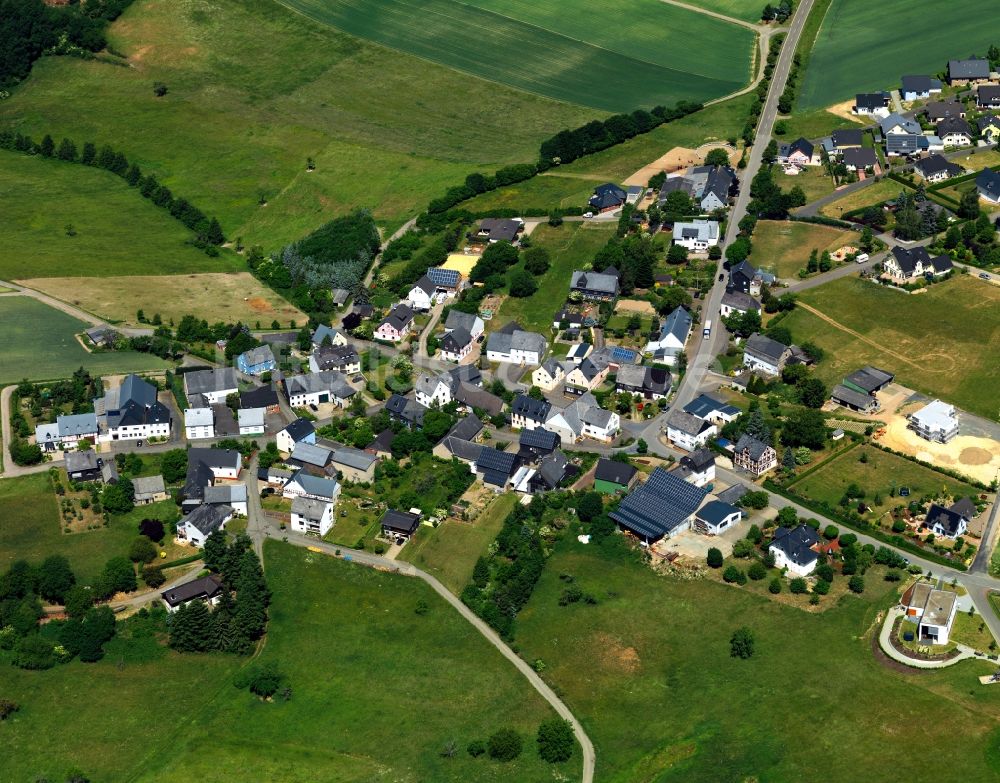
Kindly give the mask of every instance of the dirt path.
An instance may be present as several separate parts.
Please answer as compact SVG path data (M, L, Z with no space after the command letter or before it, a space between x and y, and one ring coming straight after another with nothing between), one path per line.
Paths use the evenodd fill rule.
M836 328L885 353L893 357L899 361L926 372L926 369L924 366L866 337L858 332L843 325L811 306L800 301L796 305L815 315Z
M727 22L748 28L758 33L766 32L770 34L770 28L744 20L735 18L694 5L683 2L679 0L660 0L661 2L689 10Z

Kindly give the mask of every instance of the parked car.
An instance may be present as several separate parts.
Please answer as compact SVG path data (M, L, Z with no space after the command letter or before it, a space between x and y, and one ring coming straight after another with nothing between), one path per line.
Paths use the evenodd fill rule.
M140 440L138 441L137 442L137 447L140 448L143 446L143 442L144 441Z
M314 412L318 412L318 408L316 404L309 404L309 408Z
M984 272L983 273L979 273L978 278L986 280L990 280L990 275Z
M861 253L856 256L855 260L859 265L868 261L870 257L868 253Z

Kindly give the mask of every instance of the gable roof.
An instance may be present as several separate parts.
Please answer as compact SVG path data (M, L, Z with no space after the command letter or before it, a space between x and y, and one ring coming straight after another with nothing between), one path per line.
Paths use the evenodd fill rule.
M992 199L996 200L1000 199L1000 174L986 167L975 179L977 188L987 193Z
M445 288L457 288L461 281L461 274L458 270L450 269L445 269L438 267L429 267L426 272L426 277L437 286Z
M192 526L204 535L208 535L217 530L233 515L233 509L225 505L198 505L182 520L186 524Z
M761 459L767 451L771 447L751 435L744 433L735 445L735 453L738 454L746 451L750 459L757 461Z
M760 333L755 333L748 338L744 346L745 352L765 360L772 364L777 365L789 347Z
M282 431L287 433L293 442L297 443L301 441L305 438L315 433L315 429L311 422L304 418L298 418L285 426Z
M294 445L291 457L295 461L319 467L324 467L329 463L332 454L331 450L321 446L301 441Z
M716 398L706 393L702 393L688 404L683 407L683 411L694 416L704 419L713 413L718 412L731 416L739 415L742 411L737 407Z
M748 293L738 290L726 290L722 296L721 304L743 312L758 311L762 309L761 304Z
M658 466L643 485L630 493L610 515L618 523L646 539L659 539L686 521L698 508L708 493L706 489L697 487L668 472Z
M388 509L384 514L381 521L381 526L390 530L403 533L412 534L419 527L420 514L392 509Z
M660 341L664 340L668 335L672 335L682 344L685 342L692 328L693 320L689 312L681 306L679 306L668 315L663 324L660 331Z
M463 327L456 327L447 332L439 341L439 346L441 350L452 353L459 353L472 342L472 337L469 331Z
M519 435L519 445L522 447L544 449L551 451L559 447L561 443L561 437L556 433L540 428L533 429L522 429Z
M94 412L76 414L60 415L57 416L57 423L58 433L60 437L76 437L95 434L98 430L97 418Z
M901 155L912 155L916 153L929 148L930 144L928 138L919 134L911 134L903 133L901 134L888 134L885 138L886 149L887 153Z
M465 406L481 409L491 416L502 412L504 405L503 399L485 390L470 383L461 381L453 393L454 399Z
M605 183L595 188L593 196L589 200L590 205L600 209L604 209L618 206L624 203L627 197L626 191L617 185L612 183Z
M839 148L846 147L857 147L862 145L863 141L863 131L859 128L848 128L835 130L830 134L835 147Z
M935 153L917 161L913 166L926 177L929 177L939 173L946 173L950 176L957 176L963 171L962 167L948 160L939 154Z
M980 58L972 58L961 60L950 60L948 64L948 73L950 79L988 79L990 75L990 65L988 60Z
M432 296L436 290L436 284L425 274L411 286L410 290L419 289L429 296Z
M963 515L949 508L946 508L935 503L928 510L925 523L926 527L931 528L939 524L946 534L953 537L959 535L963 521L968 521Z
M552 407L549 401L544 399L538 400L524 394L520 394L514 400L511 405L511 412L534 421L544 422Z
M350 447L341 447L333 451L332 456L332 461L334 464L345 465L359 470L366 471L377 461L376 457L362 450Z
M577 270L572 273L571 282L571 290L594 291L604 294L617 295L619 283L618 277L614 275L595 272L588 272Z
M475 328L476 322L479 318L476 314L468 313L452 308L448 313L445 323L445 328L449 330L464 329L469 333Z
M241 354L239 358L243 360L244 364L251 367L269 363L274 363L275 359L270 345L262 345L249 350Z
M85 451L74 451L66 453L64 460L64 465L67 473L87 471L93 471L98 469L98 458L95 452L90 449Z
M164 479L162 475L157 475L146 477L137 477L132 479L135 496L138 499L143 499L166 492L165 487Z
M684 456L679 461L681 465L696 473L700 473L704 471L715 464L715 454L710 449L704 448L700 448Z
M887 106L890 98L889 92L879 92L877 93L862 93L856 94L855 106L860 109L866 109L870 111Z
M963 133L967 135L971 135L971 127L967 121L958 117L947 117L936 124L936 131L937 135L942 137L952 133Z
M335 341L338 335L340 334L339 331L326 324L319 324L311 335L311 342L316 345L322 345L325 339L329 337L331 342Z
M845 384L851 385L869 394L873 393L892 381L895 377L892 373L869 365L861 368L853 372L844 379Z
M381 321L379 325L388 324L397 331L404 331L413 319L414 314L410 307L404 304L398 304L392 308L388 315Z
M914 120L908 119L897 113L892 113L878 121L878 123L884 135L890 132L889 131L898 126L902 128L904 132L915 135L920 135L922 130L918 122Z
M512 242L523 227L523 222L519 220L507 218L485 218L480 221L478 229L478 233L488 235L490 240L503 240Z
M811 158L814 152L814 145L808 140L801 136L793 142L781 145L780 152L782 156L787 157L797 152L802 154L807 157Z
M466 439L449 435L445 435L440 444L446 451L454 457L467 462L475 462L478 458L483 447L482 445Z
M476 461L476 471L481 472L493 472L502 474L507 477L511 476L516 469L518 460L517 454L509 452L501 451L495 448L486 446L481 451Z
M201 599L210 600L220 595L224 588L220 578L213 573L206 576L170 588L161 593L161 597L171 608L176 607L195 599Z
M296 483L308 494L322 498L332 499L337 492L338 482L334 479L313 475L302 470L300 470L289 483Z
M329 370L290 377L285 378L286 391L289 396L301 394L314 394L328 392L339 398L345 399L352 396L356 392L347 382L346 378L341 372L334 370Z
M739 508L728 503L718 500L710 500L696 512L696 518L712 525L718 525L734 513L742 513Z
M937 79L924 75L911 75L901 77L902 92L907 92L922 93L941 90L942 86L941 82Z
M228 367L219 369L210 369L186 373L184 375L184 382L185 390L188 395L239 389L235 369Z
M977 512L977 508L969 497L962 497L950 506L949 510L970 521L974 518Z
M965 113L965 105L952 98L942 101L930 101L924 108L924 112L931 121L951 117L959 117Z
M878 163L878 159L874 149L870 148L847 148L843 154L843 161L846 166L851 166L861 170L870 167L875 167Z
M632 480L638 471L633 465L615 460L604 458L599 458L595 473L595 481L604 481L621 486L627 486Z
M255 388L244 392L240 392L240 397L239 408L246 409L264 408L276 406L279 402L277 393L272 386L268 385Z
M689 435L696 436L707 430L714 425L698 417L684 411L675 409L670 415L667 422L670 429L674 429Z
M557 449L544 457L540 460L537 473L541 475L549 487L553 488L557 487L560 481L566 476L569 465L568 459L564 453Z
M304 496L297 496L292 500L291 507L291 513L305 517L309 519L320 520L325 516L326 511L330 506L330 502Z
M774 537L769 547L774 547L782 551L790 561L800 566L805 566L817 560L819 555L810 548L820 541L817 532L812 528L806 525L800 525L795 528L780 527L776 529Z

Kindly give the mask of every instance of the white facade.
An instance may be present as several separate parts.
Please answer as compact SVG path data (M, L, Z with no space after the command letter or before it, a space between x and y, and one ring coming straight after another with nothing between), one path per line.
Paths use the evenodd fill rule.
M265 421L264 419L265 409L261 408L253 409L240 409L238 412L238 423L240 435L257 435L264 434L265 430Z
M108 430L108 437L101 437L100 440L144 440L152 438L169 438L170 432L170 425L167 421L163 423L123 426Z
M788 558L783 550L775 545L770 545L769 552L775 557L775 567L782 570L787 569L789 573L803 577L808 576L816 567L818 559L811 560L807 565L801 566L797 564Z
M185 409L184 415L185 423L185 432L187 440L214 438L214 416L211 408L195 408L193 409Z
M780 375L781 371L774 363L756 356L752 356L748 353L744 353L744 358L743 363L745 367L754 372L761 372L771 376L776 376Z
M422 377L418 382L415 392L415 398L417 403L426 408L432 408L435 404L442 407L452 401L451 387L440 378L427 379L427 382L421 383L424 379Z
M954 407L939 400L935 400L910 416L911 428L920 436L928 440L946 443L958 434L959 424Z
M688 433L676 428L668 423L667 435L668 439L677 446L687 451L692 452L706 445L709 439L718 433L716 426L712 423L700 433L696 435Z
M290 521L290 526L293 531L301 533L312 533L323 537L333 526L333 503L318 501L314 504L299 506L293 503Z
M603 442L611 442L618 434L620 430L620 416L616 413L612 412L610 417L605 425L583 421L582 435Z
M184 517L177 525L178 537L185 540L192 545L198 547L203 547L208 535L204 534L193 525L188 523L188 518ZM223 521L219 527L220 530L224 530L225 526L232 517L230 513Z
M707 251L709 247L717 245L720 239L718 222L707 220L696 220L688 222L675 222L673 230L673 243L695 252L702 252Z

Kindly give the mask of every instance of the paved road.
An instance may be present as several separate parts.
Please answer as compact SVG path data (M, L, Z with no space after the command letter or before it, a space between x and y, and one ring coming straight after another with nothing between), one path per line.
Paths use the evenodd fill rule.
M981 541L981 544L970 569L972 573L988 575L991 557L996 541L998 522L1000 518L1000 493L994 501Z
M429 359L427 348L427 342L428 338L433 332L442 314L445 304L442 302L432 306L430 319L425 327L419 336L418 345L417 356L424 360Z

